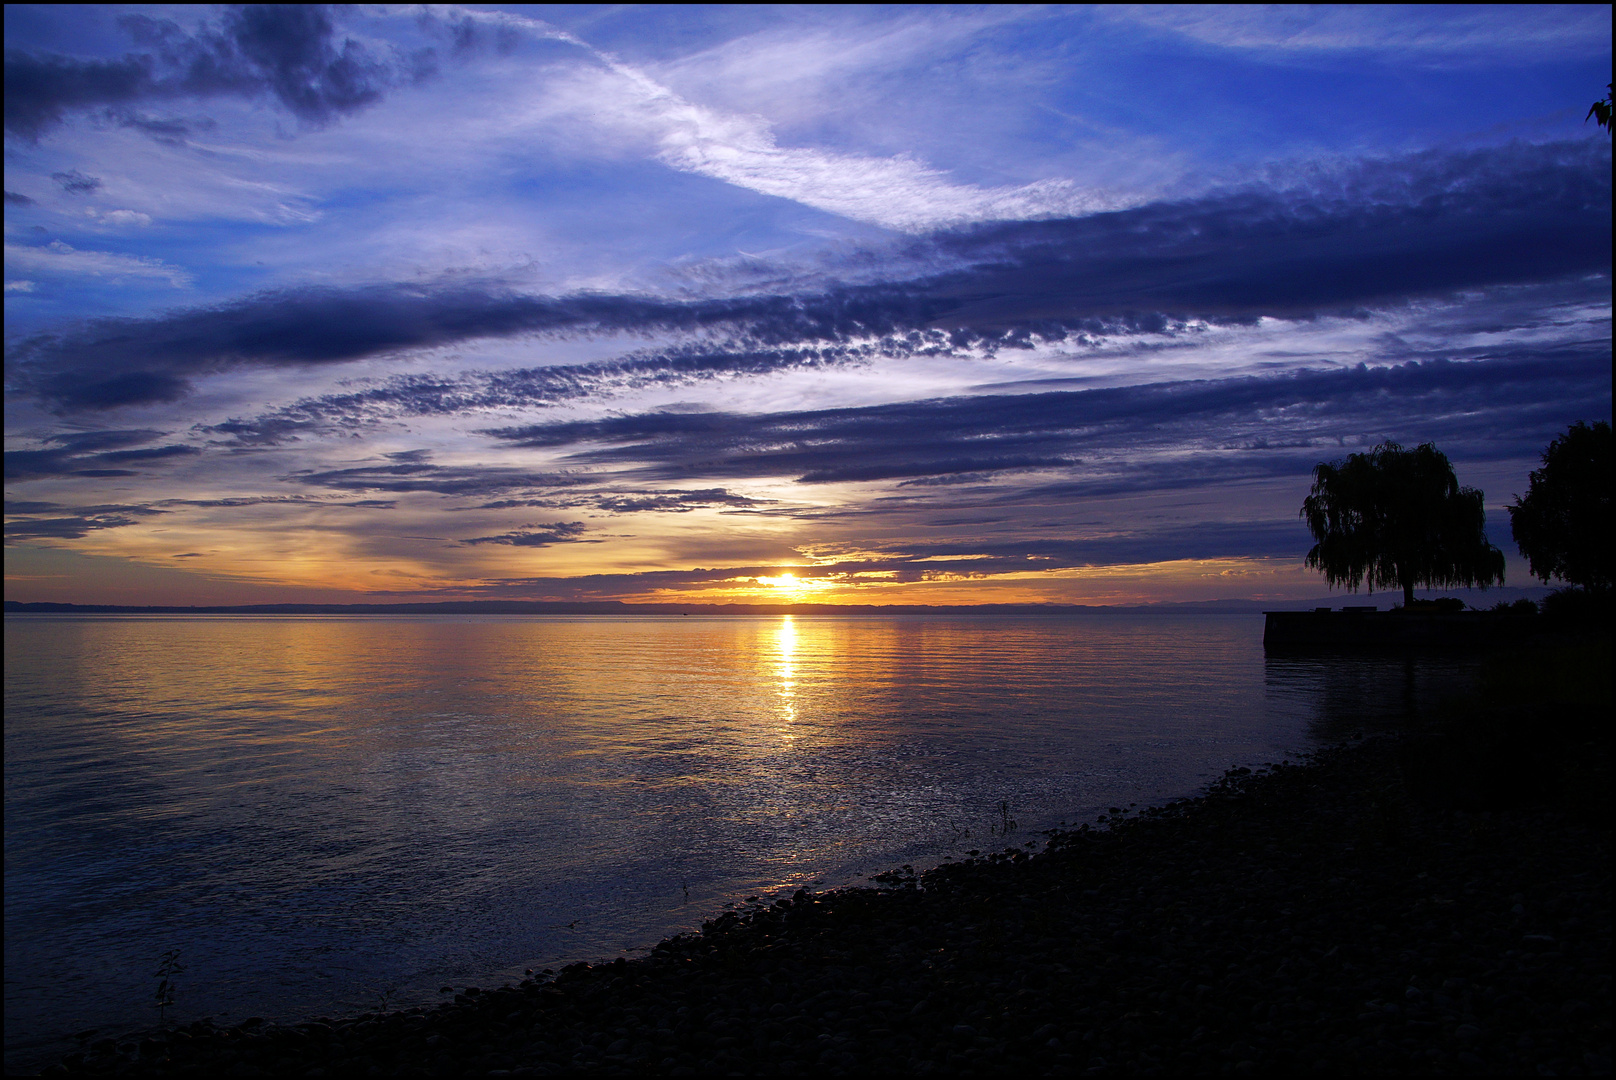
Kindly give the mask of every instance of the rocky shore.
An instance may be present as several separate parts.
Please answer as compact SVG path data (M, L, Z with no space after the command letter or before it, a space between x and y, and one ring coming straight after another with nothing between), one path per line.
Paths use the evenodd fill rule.
M202 1024L86 1046L45 1075L182 1076L540 1076L561 1073L705 1075L1318 1073L1609 1074L1611 1057L1609 822L1546 808L1477 813L1423 804L1409 796L1397 742L1375 739L1321 752L1306 762L1230 773L1204 796L1042 838L917 875L907 867L881 876L879 887L806 894L728 914L635 960L575 966L502 989L465 988L439 1008L280 1027L251 1021L227 1030Z

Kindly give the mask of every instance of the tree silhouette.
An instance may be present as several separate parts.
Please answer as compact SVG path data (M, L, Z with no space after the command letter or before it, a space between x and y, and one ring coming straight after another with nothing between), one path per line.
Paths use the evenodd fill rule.
M1579 421L1551 442L1542 455L1543 468L1531 472L1527 495L1508 508L1513 536L1533 575L1546 583L1553 577L1589 589L1610 589L1616 576L1613 557L1612 485L1615 476L1611 424L1600 420L1591 426Z
M1306 556L1306 566L1322 570L1330 586L1402 587L1405 607L1413 603L1415 586L1486 586L1504 583L1504 555L1486 541L1482 492L1458 486L1451 462L1429 442L1409 451L1390 441L1368 453L1351 454L1344 462L1323 462L1314 467L1314 484L1300 511L1317 543Z
M1597 101L1592 104L1588 113L1585 117L1585 123L1590 118L1595 119L1598 125L1608 130L1612 130L1612 110L1614 102L1612 96L1613 84L1607 84L1607 97L1602 101Z

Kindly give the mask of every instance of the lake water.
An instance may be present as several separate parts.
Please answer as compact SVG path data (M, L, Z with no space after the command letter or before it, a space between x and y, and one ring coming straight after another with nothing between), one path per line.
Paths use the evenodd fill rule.
M1395 717L1461 676L1434 662L1264 660L1261 616L1086 616L1039 619L603 617L7 617L5 625L5 1021L7 1068L34 1066L66 1049L65 1034L95 1028L110 1034L155 1022L156 967L166 950L181 950L172 1019L334 1016L440 1000L440 986L492 985L573 960L632 954L749 897L856 882L882 870L1027 842L1052 825L1092 820L1107 807L1191 795L1230 766L1260 764Z

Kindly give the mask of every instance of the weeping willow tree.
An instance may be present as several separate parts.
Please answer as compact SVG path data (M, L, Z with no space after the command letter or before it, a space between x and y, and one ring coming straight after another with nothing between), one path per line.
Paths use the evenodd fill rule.
M1413 603L1415 587L1485 587L1504 582L1504 556L1485 537L1483 495L1479 490L1459 487L1450 461L1429 442L1409 451L1388 441L1368 453L1351 454L1345 461L1320 463L1313 469L1314 482L1300 512L1316 542L1306 557L1307 567L1321 570L1330 586L1402 588L1405 606Z

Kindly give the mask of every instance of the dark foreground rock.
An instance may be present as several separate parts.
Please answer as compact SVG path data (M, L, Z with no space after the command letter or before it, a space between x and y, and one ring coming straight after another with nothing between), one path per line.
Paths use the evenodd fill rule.
M704 1075L1266 1073L1608 1074L1611 1062L1609 827L1548 809L1477 813L1424 807L1407 798L1395 744L1377 741L1324 752L1307 764L1231 774L1202 798L1051 837L1036 855L1025 847L925 872L884 874L885 887L807 895L719 918L700 933L665 941L644 959L570 968L511 988L465 992L437 1009L283 1027L249 1023L227 1030L199 1025L88 1048L51 1072L127 1076L525 1076L571 1073Z

